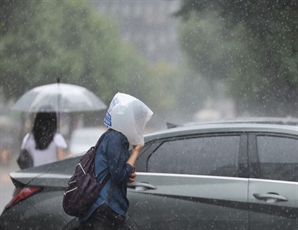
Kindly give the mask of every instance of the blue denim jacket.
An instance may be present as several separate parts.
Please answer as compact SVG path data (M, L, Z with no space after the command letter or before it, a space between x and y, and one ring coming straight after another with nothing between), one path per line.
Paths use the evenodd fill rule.
M127 182L131 173L133 169L131 165L125 163L129 157L129 143L126 137L122 133L114 131L106 134L106 135L98 147L95 158L95 173L97 176L97 181L102 183L109 170L111 177L105 185L101 191L98 198L88 211L86 215L78 218L78 221L83 221L89 218L96 209L100 206L105 203L117 213L125 216L129 206L128 198L126 197L127 193Z

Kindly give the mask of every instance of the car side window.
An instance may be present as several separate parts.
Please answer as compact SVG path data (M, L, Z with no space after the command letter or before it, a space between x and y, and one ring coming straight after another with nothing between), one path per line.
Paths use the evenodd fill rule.
M282 180L287 181L298 181L298 139L284 137L270 136L257 136L257 147L259 158L262 179Z
M168 141L164 142L151 156L148 161L148 172L167 173L190 174L236 177L237 175L238 157L240 141L240 136L213 136L211 137L201 137Z

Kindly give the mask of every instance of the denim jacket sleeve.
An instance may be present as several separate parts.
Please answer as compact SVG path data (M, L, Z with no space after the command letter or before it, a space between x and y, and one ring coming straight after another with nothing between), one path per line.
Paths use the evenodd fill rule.
M110 133L106 147L106 151L108 162L109 171L111 175L112 179L115 184L126 184L132 171L132 166L126 163L129 157L129 143L127 139L122 133L118 132L114 132Z

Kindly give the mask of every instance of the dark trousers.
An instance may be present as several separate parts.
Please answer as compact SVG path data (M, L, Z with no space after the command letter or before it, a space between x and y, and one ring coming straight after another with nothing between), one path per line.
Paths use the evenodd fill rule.
M97 208L91 216L87 220L80 223L80 225L74 230L130 230L130 228L126 223L126 217L118 214L111 209L108 205L104 204Z

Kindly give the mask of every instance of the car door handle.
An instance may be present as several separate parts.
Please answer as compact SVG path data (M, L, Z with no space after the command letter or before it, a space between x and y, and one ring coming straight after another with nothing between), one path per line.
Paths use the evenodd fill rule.
M154 189L153 190L157 189L157 187L146 182L135 182L137 183L132 183L127 185L128 188L132 188L133 190L133 188L137 191L143 191L150 190Z
M259 200L263 200L269 203L284 202L288 201L288 199L286 197L282 196L277 193L271 192L264 194L256 194L258 193L253 194L254 197Z

